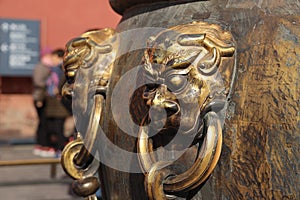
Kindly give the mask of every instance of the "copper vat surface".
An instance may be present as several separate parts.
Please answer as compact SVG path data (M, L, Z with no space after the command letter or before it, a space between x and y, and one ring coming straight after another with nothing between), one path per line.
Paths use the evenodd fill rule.
M73 82L78 69L83 75L83 80L95 79L96 96L102 105L95 103L93 108L98 108L89 129L93 133L85 143L87 149L75 149L79 155L76 161L76 151L71 152L75 159L75 163L92 162L90 152L96 147L100 154L97 158L101 164L98 170L104 199L112 200L131 199L145 200L182 199L202 200L237 199L300 199L300 128L299 124L300 24L300 5L299 1L251 0L242 1L234 0L188 1L173 0L165 1L146 1L110 0L112 8L124 16L117 28L104 37L97 37L97 33L88 34L79 40L80 44L71 46L75 53L70 55L77 59L75 48L80 47L90 49L80 51L85 57L73 67L73 57L68 62L72 64L67 73ZM146 115L151 115L150 106L162 106L168 111L166 124L173 128L185 124L183 138L192 138L186 152L174 162L170 163L164 156L153 153L164 148L172 136L172 129L159 132L158 136L149 136L151 128L141 128L152 123ZM137 86L139 82L147 78L160 83ZM78 102L82 110L88 110L88 99L84 99ZM103 68L99 65L104 58L114 58L111 63ZM172 82L177 98L164 87ZM180 105L185 104L197 106L185 113ZM85 65L96 67L97 72L89 71L84 74ZM199 129L189 136L191 122ZM113 42L102 45L101 40L107 36ZM169 147L171 152L180 149L180 143ZM223 101L221 108L212 109L208 105L216 105ZM82 91L88 94L87 87L81 81ZM175 69L175 72L169 72L167 67ZM77 172L71 160L72 171ZM87 178L80 174L76 179ZM157 50L161 46L165 47L164 51ZM160 118L152 114L156 117L158 127ZM181 76L188 77L184 81ZM200 117L200 122L194 119ZM101 126L95 126L99 121ZM85 195L91 195L88 190ZM221 83L225 86L222 90Z
M137 28L150 27L160 27L165 28L194 21L203 21L219 25L232 33L236 42L237 54L236 64L237 68L236 81L227 114L223 137L222 154L215 170L207 182L192 199L300 199L299 153L300 143L299 116L299 82L300 50L299 40L300 32L299 18L300 8L299 2L291 1L216 1L201 1L174 5L169 2L164 2L158 7L156 3L133 7L124 12L122 21L117 28L119 32ZM131 174L118 171L102 165L99 171L101 175L105 194L107 199L147 199L143 183L143 176L139 174ZM135 139L124 134L117 127L110 115L110 105L107 103L105 124L102 128L109 133L109 138L117 145L130 151L135 151ZM133 67L137 65L143 56L133 52L130 56L121 57L112 74L110 93L120 77ZM129 49L131 41L124 41L121 46Z

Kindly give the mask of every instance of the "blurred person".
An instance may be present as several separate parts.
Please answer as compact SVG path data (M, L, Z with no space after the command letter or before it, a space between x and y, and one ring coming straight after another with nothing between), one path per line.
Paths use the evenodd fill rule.
M41 56L40 61L35 67L33 71L32 79L33 81L33 94L32 92L33 99L33 103L37 113L38 119L38 125L36 131L36 145L34 148L33 153L36 155L40 155L43 151L43 147L45 147L49 146L48 144L49 140L47 138L45 109L46 107L46 82L48 77L50 73L50 67L54 64L53 61L52 57L53 57L50 49L46 48L41 52Z
M64 147L68 141L68 139L64 134L64 126L66 118L70 116L70 113L63 104L61 100L61 90L63 85L65 81L65 77L62 68L62 64L64 53L64 49L57 49L52 52L55 56L53 57L53 61L54 65L50 69L50 74L48 78L46 83L47 89L46 101L47 105L46 108L46 112L47 136L50 141L50 147L48 150L47 157L52 157L56 156L59 157Z

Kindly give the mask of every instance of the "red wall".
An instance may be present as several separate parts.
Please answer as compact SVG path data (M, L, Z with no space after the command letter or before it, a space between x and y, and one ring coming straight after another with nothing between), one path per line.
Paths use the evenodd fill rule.
M41 20L41 47L48 47L53 49L59 47L63 48L69 40L80 35L85 31L92 28L116 27L121 17L113 11L109 5L109 0L0 0L0 18L26 19ZM34 136L36 121L36 114L32 103L31 92L31 77L0 77L0 141L2 136L17 137ZM27 94L25 95L10 95L12 94Z
M64 47L67 42L71 39L78 36L85 31L92 28L116 27L121 17L121 16L114 12L109 5L109 0L0 0L0 18L27 19L41 20L41 47L49 47L51 48Z

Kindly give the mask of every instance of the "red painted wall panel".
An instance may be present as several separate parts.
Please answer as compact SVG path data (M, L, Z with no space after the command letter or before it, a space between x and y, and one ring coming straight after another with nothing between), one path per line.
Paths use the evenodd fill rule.
M121 17L121 16L114 12L110 6L108 0L0 0L0 18L28 19L41 20L41 47L48 47L53 48L60 47L64 47L67 42L71 39L78 36L86 30L93 28L116 27Z

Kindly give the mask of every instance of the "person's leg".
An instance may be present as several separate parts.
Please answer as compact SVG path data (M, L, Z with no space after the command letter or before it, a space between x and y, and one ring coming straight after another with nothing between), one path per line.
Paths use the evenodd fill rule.
M45 147L49 146L49 139L47 131L48 127L46 113L46 106L44 106L42 112L41 110L41 115L40 119L41 123L40 124L39 137L38 141L41 146Z
M46 108L45 102L44 101L42 105L38 105L36 101L35 100L34 104L38 117L38 125L36 131L36 144L40 146L44 146L45 145L44 138L45 138L47 134L46 127L47 127L46 122L45 108Z
M41 139L41 143L42 145L41 150L39 154L40 156L45 157L55 157L55 150L52 145L51 138L50 139L51 133L52 135L54 131L53 128L54 122L52 118L46 117L45 118L46 128L45 133Z
M57 118L56 121L56 128L57 132L56 130L57 142L57 148L55 149L62 151L67 141L67 139L64 134L64 130L65 118Z
M47 121L46 119L47 125L47 137L46 137L44 142L46 143L48 147L55 148L56 148L57 139L56 138L56 119L52 117L47 117Z

